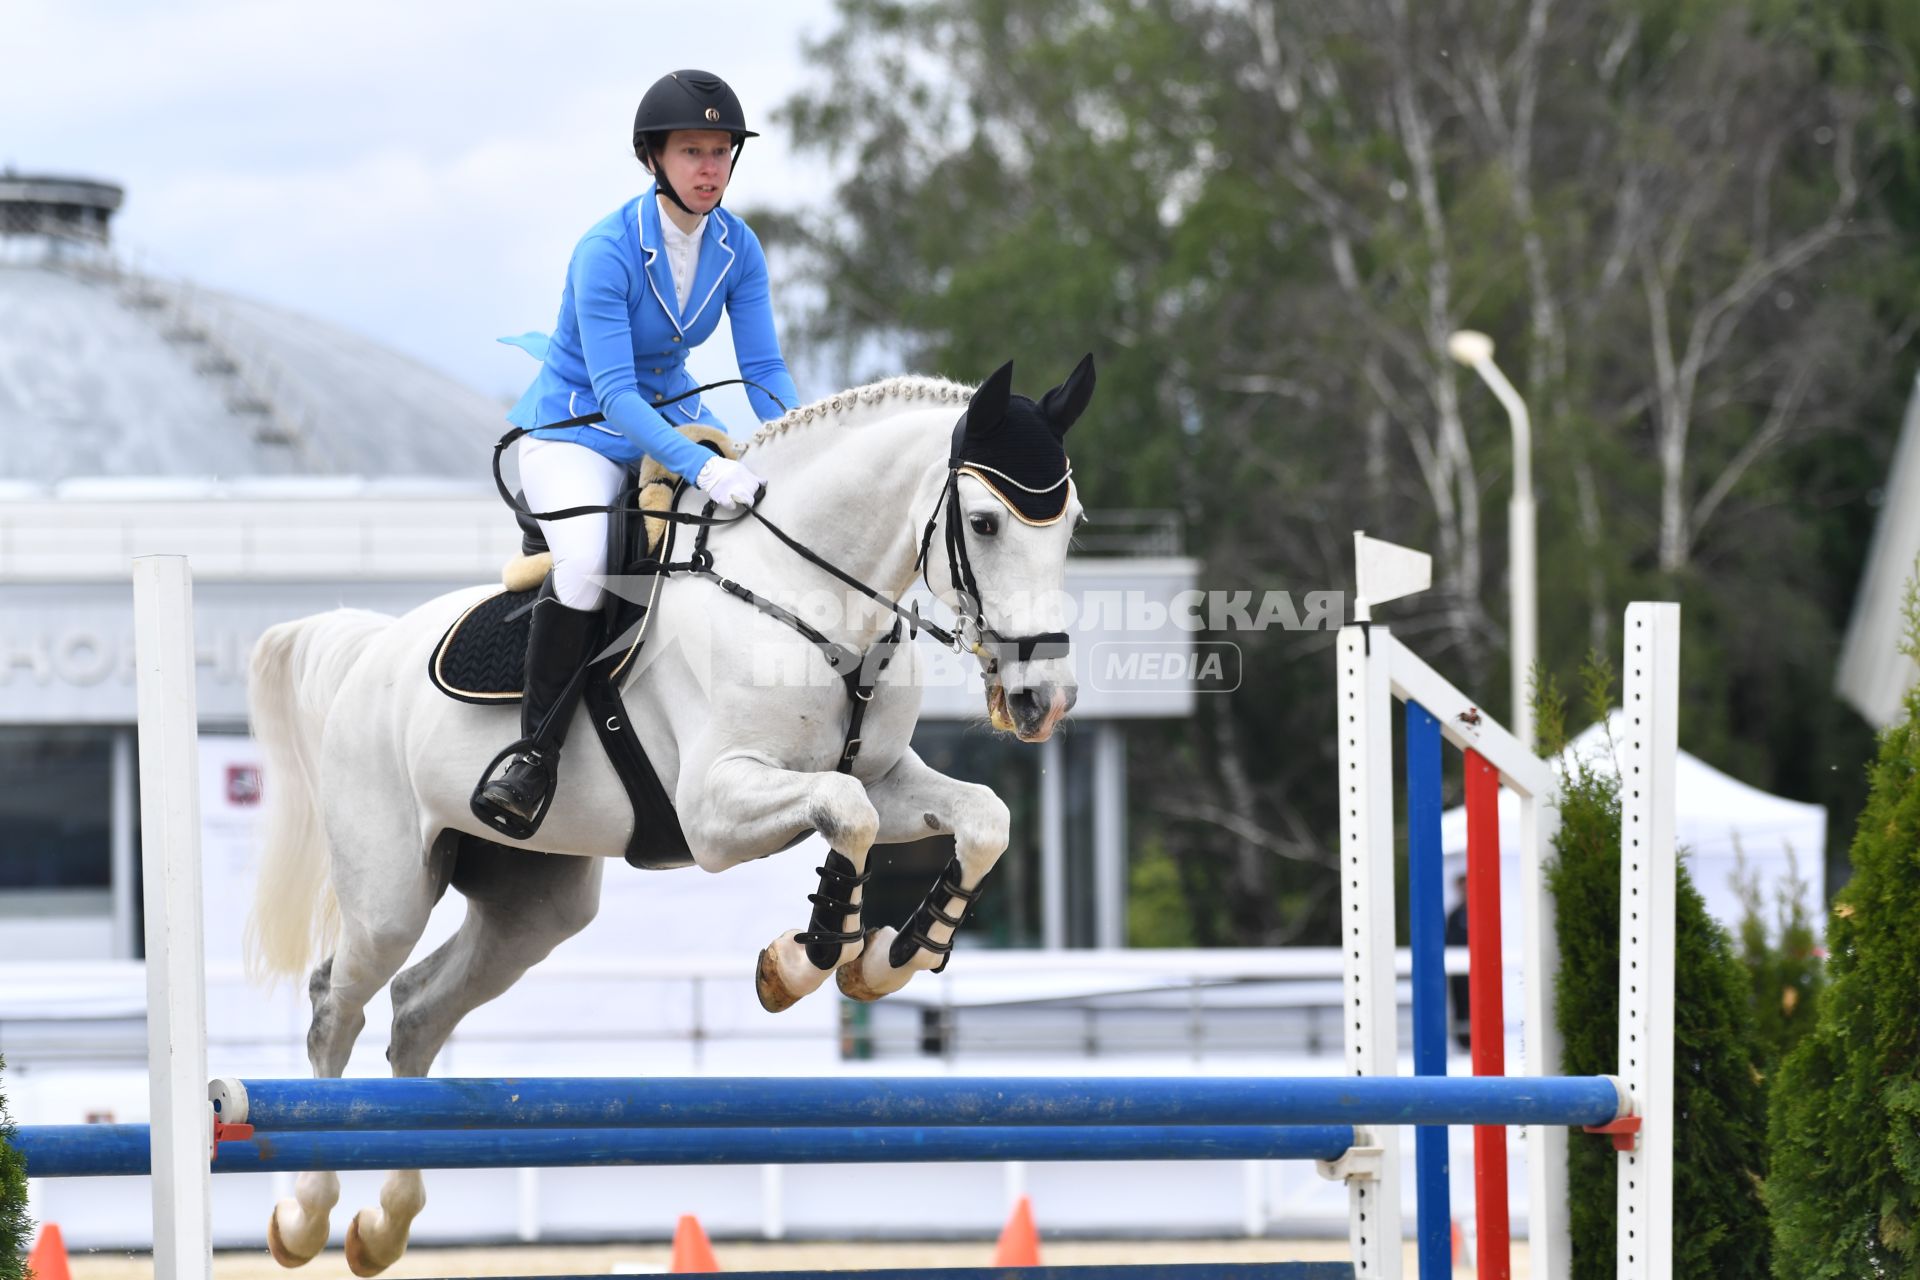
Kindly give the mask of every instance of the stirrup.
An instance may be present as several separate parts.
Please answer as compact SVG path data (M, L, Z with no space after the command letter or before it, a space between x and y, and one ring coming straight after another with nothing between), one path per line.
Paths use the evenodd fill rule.
M535 835L548 813L557 787L558 773L558 751L546 751L539 753L547 765L545 772L546 784L530 819L501 808L485 796L486 787L493 783L502 763L522 754L541 750L532 739L522 738L510 743L488 763L470 799L470 811L482 822L512 839L524 841Z

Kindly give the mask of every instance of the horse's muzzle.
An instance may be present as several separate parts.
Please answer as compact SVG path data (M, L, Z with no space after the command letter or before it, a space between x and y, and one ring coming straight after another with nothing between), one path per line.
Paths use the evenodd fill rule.
M1070 711L1077 698L1077 685L1042 683L1005 694L1005 704L1016 735L1022 742L1045 742L1052 734L1059 721Z

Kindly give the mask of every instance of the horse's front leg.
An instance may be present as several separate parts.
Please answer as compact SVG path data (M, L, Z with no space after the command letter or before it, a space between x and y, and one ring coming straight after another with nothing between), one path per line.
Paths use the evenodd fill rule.
M861 783L851 776L834 772L794 772L752 755L720 758L707 772L700 800L682 820L696 864L712 872L766 855L806 830L817 831L831 847L819 870L819 891L808 896L814 907L807 930L789 930L762 949L756 967L756 992L768 1012L780 1012L819 987L830 973L859 955L862 944L860 907L868 854L878 828L878 816Z
M968 908L978 897L985 878L1009 844L1010 821L1008 807L987 787L955 780L932 770L910 748L884 777L870 788L867 795L879 814L878 843L900 843L936 834L953 834L956 853L900 931L887 926L870 932L858 963L840 969L835 978L844 995L867 1002L901 989L917 970L943 970L951 950L953 937Z

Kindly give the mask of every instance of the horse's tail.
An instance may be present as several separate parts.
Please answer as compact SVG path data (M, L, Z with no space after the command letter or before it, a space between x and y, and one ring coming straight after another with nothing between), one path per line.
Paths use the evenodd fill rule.
M252 731L264 749L265 844L244 942L248 972L258 979L304 978L315 956L328 952L338 929L338 911L330 880L327 842L317 806L319 741L330 705L351 668L373 638L395 621L391 617L363 610L343 609L272 626L257 641L250 660L249 695Z

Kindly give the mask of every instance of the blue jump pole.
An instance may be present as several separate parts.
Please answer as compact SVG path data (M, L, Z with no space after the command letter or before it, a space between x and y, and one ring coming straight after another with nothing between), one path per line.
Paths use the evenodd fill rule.
M1443 1078L1372 1077L1066 1078L680 1078L324 1079L215 1081L211 1092L220 1120L251 1123L262 1132L535 1128L813 1128L995 1126L1424 1124L1587 1125L1608 1123L1620 1114L1620 1094L1610 1076Z
M1035 1126L895 1127L836 1129L563 1129L309 1132L257 1135L253 1141L222 1141L212 1168L214 1174L287 1171L611 1166L1118 1160L1337 1160L1353 1143L1351 1125L1297 1126ZM20 1126L15 1140L31 1177L136 1175L150 1172L149 1131L146 1125Z
M1412 968L1412 1025L1414 1072L1417 1077L1434 1078L1447 1076L1447 1009L1444 948L1445 922L1443 853L1441 845L1442 797L1442 742L1438 720L1420 704L1409 699L1405 705L1405 752L1410 945ZM1416 1129L1416 1238L1419 1280L1448 1280L1452 1276L1449 1141L1446 1127L1422 1126Z

